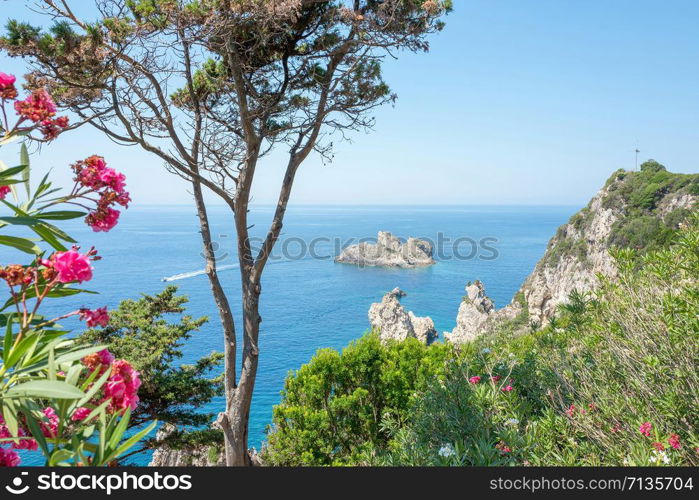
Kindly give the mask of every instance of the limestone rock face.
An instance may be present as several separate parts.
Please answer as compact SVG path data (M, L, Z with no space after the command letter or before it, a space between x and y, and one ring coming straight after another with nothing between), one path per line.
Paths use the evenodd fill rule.
M381 302L372 304L368 313L369 321L372 327L378 330L382 341L395 340L404 340L408 338L415 338L427 344L432 343L437 336L433 321L428 317L418 317L411 311L407 311L400 303L400 298L406 295L402 290L396 288L390 292L384 295Z
M410 268L428 266L435 263L432 254L433 250L431 244L427 241L411 237L404 243L389 232L380 231L375 244L364 242L346 247L335 259L335 262L363 266L376 266Z
M559 305L566 303L574 290L582 293L594 290L598 285L597 274L613 277L616 273L614 260L609 252L619 234L618 229L631 221L638 221L638 208L629 207L631 195L649 186L638 181L643 172L629 172L621 170L613 175L607 183L591 200L587 206L570 218L569 222L561 226L550 241L544 255L524 282L510 304L496 311L485 295L482 283L467 287L467 294L459 308L456 328L444 338L456 343L469 341L505 321L518 318L517 328L524 328L530 324L545 325L555 314ZM687 179L680 174L669 174L676 176L677 185L684 186L675 191L667 190L658 192L651 208L647 208L644 213L645 221L656 219L662 224L668 224L674 212L696 210L699 197L687 187Z
M210 445L187 446L176 449L170 447L165 444L162 444L154 449L151 461L148 465L154 467L202 467L225 466L226 462L223 446L217 447ZM162 443L164 439L176 430L174 426L170 424L166 424L157 431L156 440ZM262 465L259 455L254 448L248 450L251 463L254 467Z
M473 339L480 333L482 325L486 322L495 311L494 303L485 293L484 286L479 280L472 284L470 282L465 288L466 293L459 307L456 326L451 333L445 333L444 337L448 341L456 343L462 343Z
M211 446L204 445L198 446L189 446L178 449L171 448L163 444L155 448L151 461L148 466L159 467L200 466L225 466L225 458L223 450L218 451ZM161 441L176 430L173 425L166 424L156 433L156 440Z

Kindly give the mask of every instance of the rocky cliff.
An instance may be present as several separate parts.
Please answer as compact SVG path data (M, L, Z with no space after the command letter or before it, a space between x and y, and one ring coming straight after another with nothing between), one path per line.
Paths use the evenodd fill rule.
M466 286L466 294L459 308L456 328L445 338L456 343L470 340L504 321L515 322L515 326L544 325L554 315L559 305L565 303L573 291L586 292L595 289L598 274L611 276L617 273L609 250L613 247L630 247L642 251L659 248L668 243L678 225L692 211L696 210L699 197L699 175L674 174L667 171L661 164L651 160L642 164L640 171L616 171L604 186L581 211L572 216L568 222L559 228L547 247L545 254L525 281L510 304L497 311L486 296L484 285L478 282Z
M432 343L437 336L433 321L428 317L418 317L411 311L406 311L399 300L407 294L401 290L396 288L384 295L381 302L372 304L368 312L369 320L371 327L378 331L382 341L393 340L404 340L408 338L415 338L428 344Z
M381 231L378 235L376 244L364 242L346 247L335 259L336 263L352 264L362 266L377 266L411 268L431 265L435 263L432 254L433 250L431 244L424 240L411 237L404 243L389 232Z

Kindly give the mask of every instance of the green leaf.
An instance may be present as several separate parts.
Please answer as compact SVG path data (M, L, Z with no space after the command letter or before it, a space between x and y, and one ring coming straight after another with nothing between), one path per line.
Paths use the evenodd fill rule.
M159 421L155 420L147 427L131 437L127 440L109 456L107 458L104 462L108 462L117 458L122 454L141 440L155 428L158 422Z
M0 218L0 222L4 222L10 225L21 225L30 226L41 223L39 219L32 217L23 217L25 216L18 217L14 217L4 216Z
M62 354L56 358L56 364L59 365L80 359L90 354L97 352L106 348L104 345L97 345L73 350ZM15 374L30 373L45 369L48 365L47 359L43 361L16 371Z
M3 347L3 360L8 356L12 347L14 339L13 328L13 319L14 313L12 313L7 316L6 331L4 338Z
M39 255L41 253L41 249L31 240L24 238L17 237L4 235L0 235L0 245L3 245L12 247L29 254Z
M50 466L55 466L61 463L71 459L74 457L74 452L70 450L66 449L58 449L53 453L49 459L48 464Z
M37 219L56 220L68 220L82 217L86 215L86 213L81 211L51 211L34 215Z
M34 416L31 412L28 412L26 419L26 422L32 435L35 439L45 455L48 456L49 452L48 445L41 428L37 422Z
M83 391L63 381L35 380L16 385L5 391L4 397L11 398L29 398L34 397L50 399L81 399L84 395Z
M29 227L47 243L52 246L55 250L62 251L67 251L67 249L56 237L50 229L43 224L38 224Z
M4 180L12 177L17 174L26 170L29 166L23 164L18 166L5 169L0 172L0 179ZM24 183L24 180L20 181Z
M20 155L20 162L22 166L26 167L22 172L22 177L25 182L25 186L28 198L31 196L31 191L29 182L30 178L30 160L25 141L21 144Z

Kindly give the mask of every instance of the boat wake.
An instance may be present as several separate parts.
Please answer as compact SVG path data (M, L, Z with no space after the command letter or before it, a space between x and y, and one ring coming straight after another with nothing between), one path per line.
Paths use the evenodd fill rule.
M166 282L176 281L180 280L194 277L206 274L205 268L201 270L195 271L176 274L168 277L164 277L161 281ZM234 264L217 267L217 271L222 271L224 270L238 268L238 265Z

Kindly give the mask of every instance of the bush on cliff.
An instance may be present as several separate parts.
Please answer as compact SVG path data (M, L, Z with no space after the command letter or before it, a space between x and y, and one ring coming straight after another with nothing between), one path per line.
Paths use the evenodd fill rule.
M342 465L359 463L363 454L370 450L383 448L390 437L384 425L386 421L405 422L416 397L430 385L438 384L453 354L451 346L440 344L427 347L416 339L382 344L376 333L370 333L352 343L341 352L331 349L320 349L310 362L287 377L281 403L273 409L273 422L263 454L263 462L268 465Z

